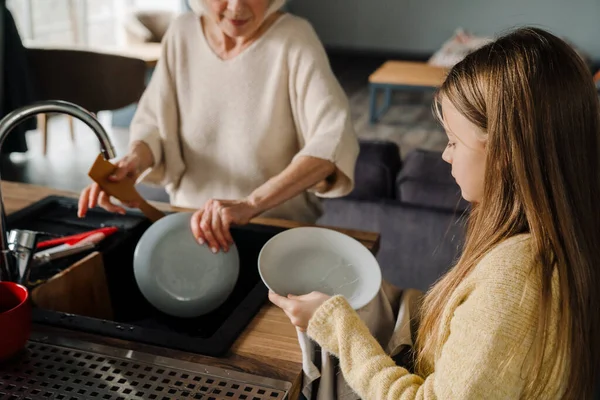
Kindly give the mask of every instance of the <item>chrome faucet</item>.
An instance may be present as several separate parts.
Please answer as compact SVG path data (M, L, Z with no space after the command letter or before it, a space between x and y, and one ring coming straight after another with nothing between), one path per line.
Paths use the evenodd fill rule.
M37 242L37 232L26 230L17 230L7 231L5 210L0 190L0 281L11 281L23 284L27 283L31 261ZM116 156L114 148L107 133L93 114L78 105L69 102L54 100L40 102L17 109L6 115L0 122L0 150L7 136L15 127L28 118L43 113L59 113L71 115L85 123L96 135L101 145L101 151L105 159L109 160Z

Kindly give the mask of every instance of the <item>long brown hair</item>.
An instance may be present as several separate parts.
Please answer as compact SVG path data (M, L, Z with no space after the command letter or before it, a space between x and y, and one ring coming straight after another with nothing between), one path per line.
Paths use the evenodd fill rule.
M441 313L452 293L486 253L505 239L523 232L530 232L541 287L538 322L532 349L535 361L527 372L526 397L538 398L550 382L550 375L541 373L546 351L547 332L556 331L557 352L549 357L555 364L547 367L565 372L568 383L564 397L570 399L591 397L599 371L600 347L600 198L600 107L590 71L572 48L559 38L538 28L522 28L502 37L472 53L452 68L436 97L436 107L440 107L442 97L448 99L458 111L485 133L487 154L483 199L472 208L463 252L457 263L428 293L423 305L417 343L417 363L419 373L428 374L443 345L440 338ZM558 305L558 321L552 319L552 300ZM552 288L553 273L558 276L558 285Z

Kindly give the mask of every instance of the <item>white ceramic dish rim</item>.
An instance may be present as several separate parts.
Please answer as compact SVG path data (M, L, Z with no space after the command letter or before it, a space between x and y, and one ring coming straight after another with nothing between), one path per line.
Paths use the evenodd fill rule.
M275 292L269 285L263 275L261 267L265 248L278 238L293 230L295 231L299 230L314 231L326 231L335 234L342 235L353 241L356 245L361 246L366 250L373 262L377 267L372 271L378 275L372 279L378 281L378 290L380 290L382 282L382 277L381 270L375 256L374 256L372 252L356 239L344 233L332 229L321 227L298 227L288 229L274 236L264 244L259 253L257 265L258 271L262 281L269 290ZM362 303L358 303L354 308L359 309L365 306L377 296L378 291L375 291L372 295L367 297Z
M186 308L191 304L195 304L201 301L197 298L188 302L182 302L167 294L159 288L155 287L156 292L146 292L144 288L140 287L136 270L136 263L139 262L141 248L139 243L144 242L144 247L148 247L153 248L157 241L161 240L159 236L147 234L151 227L143 233L134 250L134 276L139 289L148 302L163 313L177 317L184 318L193 318L204 315L219 307L207 307L208 311L197 313L193 311L194 307ZM240 274L240 262L237 247L234 242L230 249L230 253L235 262L235 279L231 280L236 283ZM168 215L177 215L175 218L189 219L193 213L192 212L178 212ZM177 304L180 307L184 307L185 312L169 310ZM159 304L164 301L160 299L166 299L167 306ZM231 291L220 305L231 295ZM189 234L192 235L191 228ZM148 280L145 276L143 280ZM160 221L155 222L160 224ZM162 295L157 292L162 292Z

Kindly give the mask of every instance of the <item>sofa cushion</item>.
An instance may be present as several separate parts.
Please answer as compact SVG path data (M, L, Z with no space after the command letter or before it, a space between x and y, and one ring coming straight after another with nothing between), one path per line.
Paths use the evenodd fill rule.
M464 211L468 208L468 204L461 196L461 191L451 174L451 166L441 158L441 153L432 151L418 149L408 153L404 161L403 167L397 178L396 185L398 197L403 203L450 210Z
M360 150L355 169L355 186L353 190L346 198L367 200L372 199L396 199L395 180L397 175L400 170L401 164L399 147L395 143L387 141L367 140L359 140Z

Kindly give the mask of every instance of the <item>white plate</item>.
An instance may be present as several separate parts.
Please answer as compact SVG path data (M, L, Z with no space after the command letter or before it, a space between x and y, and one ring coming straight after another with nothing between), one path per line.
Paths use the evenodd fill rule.
M139 241L134 252L134 272L138 287L147 300L159 310L172 316L188 318L198 317L216 309L229 297L235 286L239 273L239 256L234 244L226 254L222 251L216 254L212 253L208 246L198 244L193 236L190 225L192 213L175 213L163 217L148 228Z
M349 236L329 229L313 227L303 227L288 230L276 235L267 242L259 254L259 275L267 287L276 293L285 296L289 294L301 295L316 291L332 295L342 294L354 309L362 308L376 296L380 288L382 279L380 267L372 253L362 244Z

